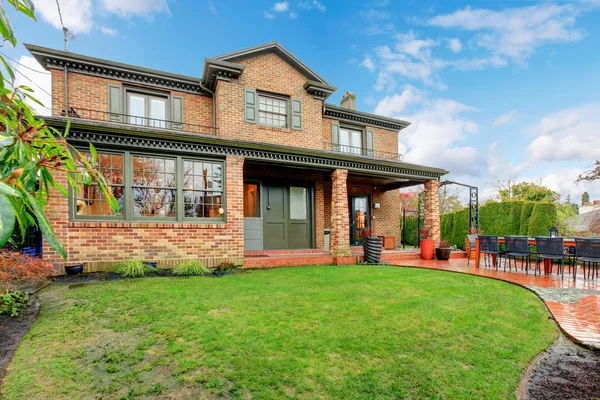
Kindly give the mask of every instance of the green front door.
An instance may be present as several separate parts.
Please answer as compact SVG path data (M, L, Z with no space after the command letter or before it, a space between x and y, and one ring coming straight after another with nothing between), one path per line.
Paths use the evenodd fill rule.
M264 195L263 200L263 236L265 249L307 249L312 247L312 217L311 200L312 192L309 186L289 186L276 183L264 183L263 188Z

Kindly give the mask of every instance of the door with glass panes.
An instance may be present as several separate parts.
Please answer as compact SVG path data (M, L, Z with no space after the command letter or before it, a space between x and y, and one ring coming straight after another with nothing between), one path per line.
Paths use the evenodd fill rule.
M263 199L262 203L263 213L263 240L265 249L305 249L312 248L313 242L313 215L311 206L313 193L312 187L308 185L291 186L278 183L263 183Z

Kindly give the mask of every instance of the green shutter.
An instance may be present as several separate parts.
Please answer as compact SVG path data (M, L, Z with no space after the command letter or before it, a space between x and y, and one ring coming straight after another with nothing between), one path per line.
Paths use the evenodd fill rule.
M339 124L334 122L333 124L332 122L332 135L331 142L332 140L331 146L331 150L336 151L340 151L339 146L340 137L339 128Z
M292 103L292 121L291 128L295 130L301 130L302 128L302 100L297 98L293 98L291 99Z
M245 89L244 92L245 101L244 99L245 107L245 113L244 111L245 118L245 122L252 123L256 123L258 118L257 117L257 104L258 102L256 90L252 89Z
M122 87L118 85L108 84L108 109L109 113L108 117L108 121L113 122L123 122L123 118L122 114L124 114Z
M177 130L183 130L183 124L184 120L183 115L183 97L175 96L171 96L171 111L172 129Z
M371 129L367 130L366 150L366 155L369 156L374 156L374 133Z

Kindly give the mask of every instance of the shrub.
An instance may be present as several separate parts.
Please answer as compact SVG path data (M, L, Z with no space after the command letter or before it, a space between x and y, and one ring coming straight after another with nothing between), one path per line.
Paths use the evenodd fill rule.
M522 209L525 203L521 201L512 201L511 208L509 216L510 224L510 228L509 235L518 235L520 230L520 221Z
M27 293L23 292L15 291L17 292L8 292L0 295L0 315L8 315L14 317L20 315L24 308L30 305L32 301Z
M142 277L146 275L155 271L155 269L149 266L145 265L142 260L131 260L129 261L125 261L120 263L115 267L114 271L119 274L125 277L129 278Z
M557 208L555 203L536 203L534 206L528 227L528 234L530 237L541 236L547 236L550 228L551 227L556 224L557 218Z
M532 214L535 203L530 202L526 202L523 206L521 212L520 220L519 235L527 235L528 233L529 222Z
M40 258L27 255L19 252L9 251L0 252L0 292L4 292L13 291L17 286L21 285L32 284L43 281L55 272L53 265Z
M402 239L405 243L413 246L417 246L418 242L418 231L417 233L418 225L418 217L407 217L404 225L402 228L402 232L403 236Z
M451 212L453 213L449 213L441 215L441 222L440 220L441 228L441 237L446 240L451 241L452 237L452 233L456 212Z
M172 271L173 274L179 276L203 276L210 275L212 271L198 261L193 261L189 261L178 264Z
M232 263L228 262L222 262L217 266L213 272L214 275L219 276L220 276L232 273L236 270L236 266Z
M452 232L451 239L451 244L455 246L460 249L465 249L465 238L469 231L469 208L465 208L465 209L455 212Z

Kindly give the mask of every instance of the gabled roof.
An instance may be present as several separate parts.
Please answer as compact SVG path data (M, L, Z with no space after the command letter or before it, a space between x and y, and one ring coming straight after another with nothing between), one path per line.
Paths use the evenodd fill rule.
M271 42L248 48L217 56L211 59L233 62L271 52L276 53L305 76L308 80L315 81L328 86L332 86L327 81L311 69L276 41Z

